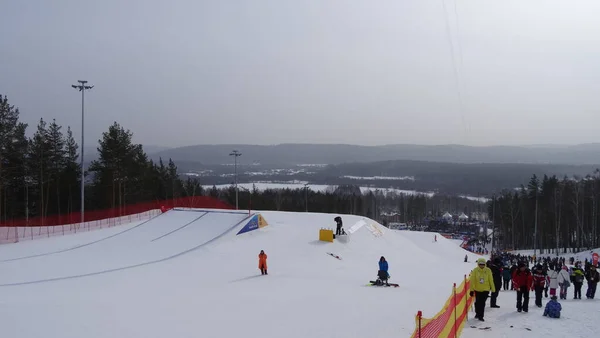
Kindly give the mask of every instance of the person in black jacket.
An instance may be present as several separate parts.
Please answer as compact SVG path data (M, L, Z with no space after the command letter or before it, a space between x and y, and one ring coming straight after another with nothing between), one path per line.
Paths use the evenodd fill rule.
M494 262L490 261L487 262L487 266L489 267L492 272L493 279L496 291L491 293L490 302L490 308L501 308L496 303L499 292L502 287L501 259L497 256L494 260Z
M598 282L600 278L600 275L596 269L595 265L591 265L588 272L585 273L585 277L587 281L588 285L588 288L586 294L587 299L594 299L596 291L596 287Z
M345 234L342 227L343 225L342 220L340 216L338 216L334 218L334 220L336 223L336 235L340 235Z

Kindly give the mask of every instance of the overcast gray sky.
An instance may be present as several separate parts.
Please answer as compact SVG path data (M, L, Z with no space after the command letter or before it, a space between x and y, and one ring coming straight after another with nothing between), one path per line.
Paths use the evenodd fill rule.
M145 144L172 146L225 143L269 144L295 142L374 144L405 143L436 144L456 143L474 145L507 144L576 143L596 142L600 123L600 1L528 0L444 0L427 0L356 1L348 0L217 0L213 1L181 0L163 1L151 0L2 0L1 9L0 93L21 109L22 119L34 128L39 118L56 119L61 125L71 125L77 138L80 134L80 94L69 86L84 78L96 87L86 95L86 145L95 142L114 120L135 132L135 141ZM458 103L459 88L463 104Z

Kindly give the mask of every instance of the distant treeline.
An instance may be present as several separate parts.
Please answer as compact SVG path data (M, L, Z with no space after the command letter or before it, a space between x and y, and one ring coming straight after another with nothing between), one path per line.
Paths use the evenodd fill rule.
M503 190L516 188L523 184L527 184L532 174L542 177L543 175L562 177L566 175L570 177L582 177L595 171L596 167L591 165L573 166L566 165L502 164L468 164L425 162L419 161L386 161L373 163L357 163L333 165L322 168L315 167L306 169L312 173L301 172L294 174L284 173L258 176L245 174L246 171L250 172L269 169L271 167L263 165L259 168L244 166L238 168L239 182L250 183L257 180L279 182L294 181L307 181L312 184L331 185L354 185L369 186L426 192L435 192L451 195L463 195L489 197ZM204 184L215 185L229 184L233 182L233 166L207 166L213 173L202 178ZM375 176L396 177L414 176L414 180L351 179L343 176L373 177ZM229 174L229 176L218 176L224 174ZM279 169L275 167L270 169Z
M426 217L433 218L442 216L446 212L464 212L468 215L472 212L485 212L486 204L464 198L453 196L435 195L431 197L421 194L414 195L408 194L384 193L378 190L361 193L358 186L348 185L332 186L324 192L317 192L307 189L268 189L261 191L255 188L250 190L239 188L238 198L239 208L244 209L290 211L302 212L303 211L362 215L383 222L382 215L396 213L400 222L419 224L423 222ZM222 200L235 206L235 186L224 189L211 188L202 193Z
M530 180L527 186L522 186L518 191L512 190L504 190L489 203L488 210L490 217L494 219L497 226L497 238L499 247L506 249L529 249L534 248L566 252L566 248L587 249L600 247L600 172L596 170L593 174L577 180L566 178L560 179L555 176L545 176L540 180L535 174Z

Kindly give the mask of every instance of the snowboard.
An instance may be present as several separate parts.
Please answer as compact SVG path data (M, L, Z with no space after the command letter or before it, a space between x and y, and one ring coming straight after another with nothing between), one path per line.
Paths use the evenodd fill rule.
M487 326L489 327L479 327L472 325L469 327L474 328L481 330L491 330L491 327Z
M337 260L341 260L343 259L339 256L335 254L328 252L327 253L327 254L333 257L339 259Z
M370 284L368 285L374 286L391 287L399 287L399 284L393 283L388 283L389 285L390 286L386 285L375 285L376 281L369 281Z

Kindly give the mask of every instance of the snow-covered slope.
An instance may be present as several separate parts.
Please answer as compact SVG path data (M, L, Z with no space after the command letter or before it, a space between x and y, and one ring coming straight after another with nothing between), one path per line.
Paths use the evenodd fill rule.
M425 316L433 316L441 307L450 293L452 283L459 283L473 265L463 263L465 251L440 235L435 243L433 233L391 231L366 218L342 215L346 230L361 220L365 224L353 233L348 244L318 242L318 229L334 226L332 214L261 212L270 226L237 235L248 219L248 213L191 211L174 210L146 222L87 233L0 247L0 327L6 337L106 337L302 337L408 337L414 329L414 314L423 309ZM378 288L365 285L376 276L380 255L389 260L391 281L399 283L400 288ZM258 270L258 254L261 249L268 254L269 276L261 276ZM341 255L342 261L329 256L327 251ZM469 253L471 263L477 257Z

